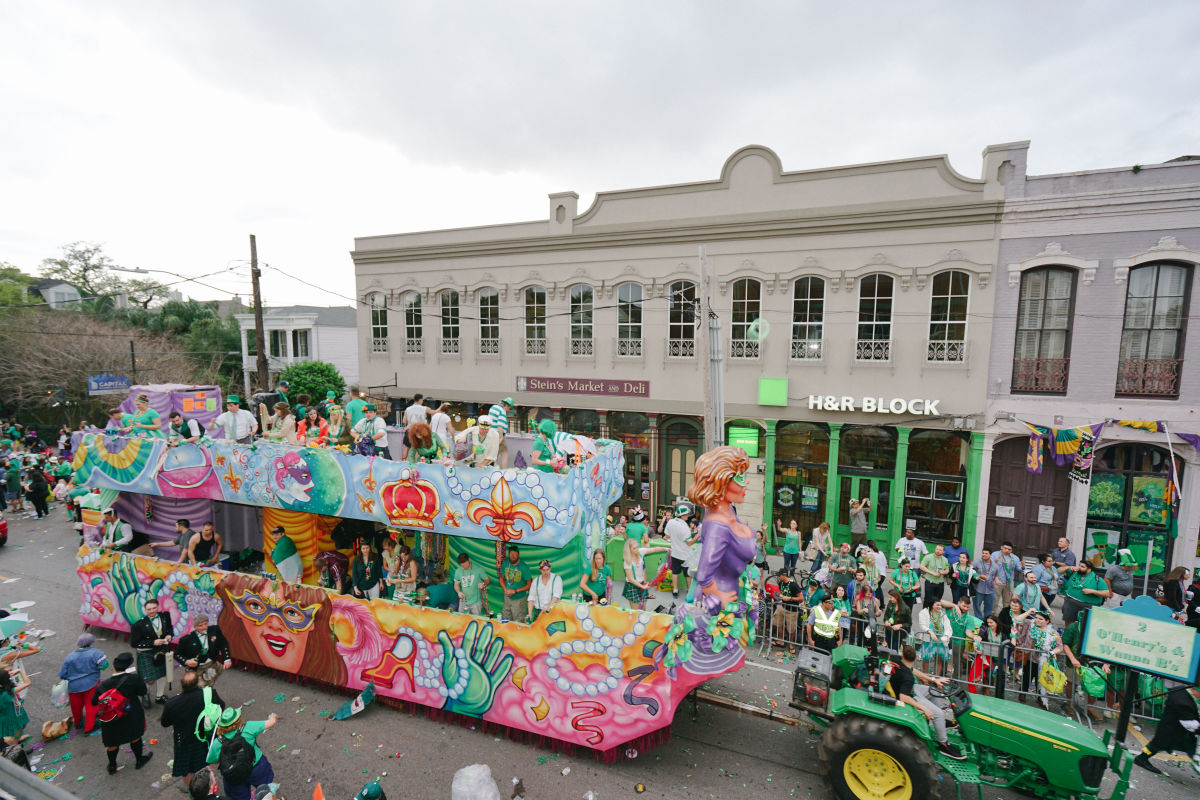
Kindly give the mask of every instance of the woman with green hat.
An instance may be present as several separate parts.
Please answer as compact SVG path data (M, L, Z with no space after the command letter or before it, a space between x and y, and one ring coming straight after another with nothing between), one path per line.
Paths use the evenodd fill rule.
M531 457L531 462L535 469L542 472L551 473L555 471L553 464L555 449L553 443L553 438L557 430L555 423L549 419L541 419L537 425L538 435L534 442Z
M222 711L207 757L207 764L218 764L224 783L225 794L232 800L250 800L253 787L259 786L273 782L275 778L271 764L257 744L258 737L265 731L274 727L279 717L273 713L264 721L243 721L241 708L231 707Z

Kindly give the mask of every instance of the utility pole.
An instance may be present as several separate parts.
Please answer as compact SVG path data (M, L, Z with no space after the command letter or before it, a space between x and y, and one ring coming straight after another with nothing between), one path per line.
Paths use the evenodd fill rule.
M704 430L705 450L721 446L724 442L723 356L720 320L712 311L710 305L710 279L705 245L699 245L700 305L697 321L703 379L702 391L704 402Z
M251 272L255 322L256 362L259 387L262 391L270 390L265 338L262 304L260 290L260 272L258 265L256 242L255 236L250 234Z

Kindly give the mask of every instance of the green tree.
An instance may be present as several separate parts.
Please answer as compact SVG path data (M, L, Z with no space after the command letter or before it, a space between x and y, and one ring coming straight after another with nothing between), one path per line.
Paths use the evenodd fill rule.
M280 373L279 379L289 381L288 398L294 401L300 394L308 394L314 405L323 399L328 391L334 391L339 399L344 394L346 387L345 380L331 363L319 361L312 361L292 365Z
M28 304L30 300L27 293L28 288L32 283L32 278L20 271L17 267L5 262L0 262L0 306L19 306Z
M75 286L84 297L116 293L124 290L123 282L110 271L119 266L103 252L101 245L93 243L74 242L62 247L62 255L57 258L45 258L41 264L41 272L45 277L57 279Z

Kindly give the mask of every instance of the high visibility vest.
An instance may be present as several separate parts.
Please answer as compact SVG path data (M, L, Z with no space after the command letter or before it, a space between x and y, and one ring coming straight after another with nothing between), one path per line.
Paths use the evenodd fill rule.
M841 611L835 607L827 616L822 606L818 605L811 610L814 612L813 623L814 634L826 638L836 638L839 627L839 619L841 615Z

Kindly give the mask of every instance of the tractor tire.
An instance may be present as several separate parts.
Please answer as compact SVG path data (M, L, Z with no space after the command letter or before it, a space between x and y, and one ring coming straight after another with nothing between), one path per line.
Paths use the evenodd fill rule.
M939 779L937 766L927 746L911 731L873 718L853 715L834 720L818 744L818 765L831 795L841 800L941 800L942 783Z

